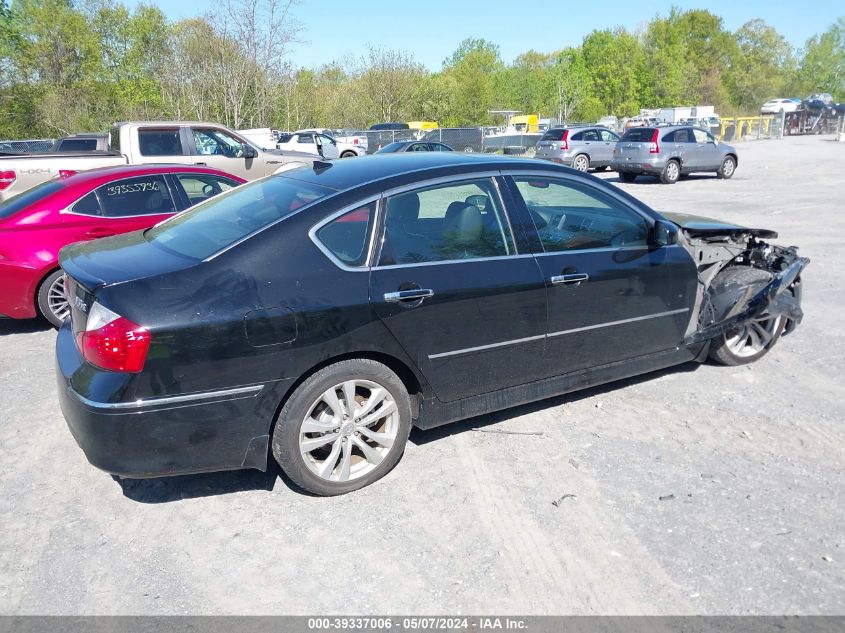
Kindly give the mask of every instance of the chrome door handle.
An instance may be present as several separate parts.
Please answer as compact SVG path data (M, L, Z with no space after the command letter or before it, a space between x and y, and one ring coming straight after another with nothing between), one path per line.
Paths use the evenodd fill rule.
M584 273L577 273L573 274L567 274L550 277L551 284L564 284L579 285L581 282L589 281L589 275Z
M386 293L384 295L384 301L388 303L396 303L406 301L420 300L434 296L433 290L429 289L412 289Z

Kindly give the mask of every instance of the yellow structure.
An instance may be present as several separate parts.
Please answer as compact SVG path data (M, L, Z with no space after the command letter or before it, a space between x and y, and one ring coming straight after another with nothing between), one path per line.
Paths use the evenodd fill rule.
M439 127L438 123L433 121L412 121L407 123L410 129L417 130L425 131L432 130L440 128Z
M526 115L517 115L510 117L509 125L515 128L520 132L531 133L539 132L539 115L535 114L530 114Z

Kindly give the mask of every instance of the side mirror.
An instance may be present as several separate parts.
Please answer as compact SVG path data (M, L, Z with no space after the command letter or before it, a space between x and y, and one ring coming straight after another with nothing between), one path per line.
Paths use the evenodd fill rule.
M656 220L652 228L651 235L651 244L657 246L667 246L677 243L678 231L678 227L663 220Z
M255 148L248 144L243 144L243 157L246 159L252 159L257 156L257 152Z

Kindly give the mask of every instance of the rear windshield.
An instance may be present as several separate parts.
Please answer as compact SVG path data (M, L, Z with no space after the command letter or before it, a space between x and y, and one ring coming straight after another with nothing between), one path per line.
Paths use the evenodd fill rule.
M554 129L547 131L544 135L541 140L548 141L557 141L562 140L564 135L565 129L559 128L561 129Z
M333 192L331 189L281 176L273 176L268 178L245 184L200 204L148 230L145 235L148 241L169 251L198 260L205 259L247 236L291 214L298 209Z
M633 142L649 142L653 139L654 128L638 127L636 128L632 128L626 131L621 140Z
M59 147L59 151L65 151L69 152L76 151L93 151L97 149L97 139L67 139L61 141Z
M60 190L65 186L63 182L50 180L25 191L0 203L0 218L7 218L23 210L39 200Z

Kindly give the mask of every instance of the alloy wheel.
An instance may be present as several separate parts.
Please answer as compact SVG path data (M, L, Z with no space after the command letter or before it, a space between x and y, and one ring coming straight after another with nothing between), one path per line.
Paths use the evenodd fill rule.
M588 171L589 165L589 160L585 156L581 155L576 158L574 164L574 168L579 171L584 172Z
M310 471L322 479L337 482L345 482L363 477L374 470L384 460L396 440L400 424L398 408L394 399L386 388L370 380L348 380L323 392L311 405L299 431L299 447L302 458Z
M734 161L730 158L726 158L723 164L723 173L725 178L729 178L733 174L735 167Z
M671 161L666 167L667 175L667 179L671 181L677 180L680 174L678 165L675 161Z
M782 316L773 317L768 315L750 321L734 331L728 332L725 336L727 348L736 356L742 358L747 358L758 354L767 348L772 341L779 327Z
M49 287L47 295L47 301L49 309L56 319L63 322L70 316L70 306L66 295L65 280L65 275L59 275L56 279Z

